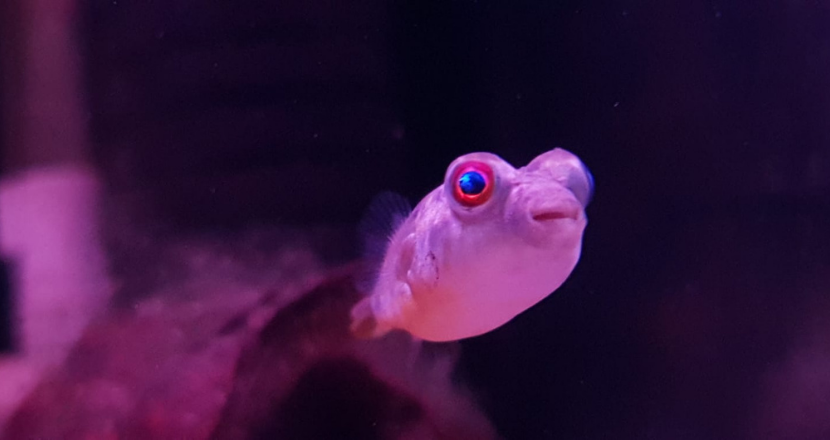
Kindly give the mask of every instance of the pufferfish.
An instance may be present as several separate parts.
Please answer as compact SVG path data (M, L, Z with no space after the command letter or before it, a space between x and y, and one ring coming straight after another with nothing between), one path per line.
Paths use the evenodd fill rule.
M351 330L355 336L364 338L379 337L394 329L403 330L420 339L430 341L452 341L484 334L505 324L558 289L569 276L580 258L583 234L587 223L585 209L592 196L594 183L590 172L577 156L560 147L539 155L526 166L517 169L493 153L477 152L460 156L449 165L443 183L423 198L411 212L394 196L381 197L370 207L363 224L370 224L385 212L390 231L383 238L379 267L365 297L353 307Z

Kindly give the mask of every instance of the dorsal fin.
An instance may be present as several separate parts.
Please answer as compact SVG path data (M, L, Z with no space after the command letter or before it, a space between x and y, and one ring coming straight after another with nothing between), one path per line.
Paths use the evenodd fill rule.
M390 241L394 233L403 223L412 211L410 203L402 196L396 193L387 191L379 194L374 198L365 212L359 224L358 229L362 245L361 252L363 260L363 273L357 278L357 286L358 290L367 294L371 292L377 279L380 268Z

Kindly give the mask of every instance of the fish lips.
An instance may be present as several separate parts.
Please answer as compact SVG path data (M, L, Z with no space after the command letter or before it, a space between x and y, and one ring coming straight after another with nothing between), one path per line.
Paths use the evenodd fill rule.
M542 208L530 211L530 216L533 221L542 223L563 220L578 220L582 213L581 206L574 206L570 203L569 206L561 206Z
M526 241L535 247L555 247L580 239L587 222L584 210L580 202L575 197L564 197L554 201L549 200L544 203L527 207L522 214L517 216L520 223L517 229Z
M584 206L579 198L568 188L558 183L537 184L523 190L526 215L532 223L547 224L565 221L578 221L585 217Z

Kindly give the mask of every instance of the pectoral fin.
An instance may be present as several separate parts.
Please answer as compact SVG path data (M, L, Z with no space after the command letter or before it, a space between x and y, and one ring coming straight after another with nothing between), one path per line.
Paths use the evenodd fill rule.
M360 339L369 339L379 337L388 332L388 328L385 329L380 326L378 321L375 316L371 306L371 297L367 297L358 302L351 310L351 323L350 330L354 337Z
M363 270L358 276L356 286L360 292L370 293L376 284L382 263L390 244L391 239L396 231L405 221L412 209L407 200L400 195L390 192L384 192L375 197L367 209L358 226L362 246L361 250L363 263Z
M396 284L392 291L384 293L378 293L363 299L354 306L351 311L352 323L350 328L355 337L363 339L381 337L404 322L405 314L414 307L411 290L408 284L401 282Z

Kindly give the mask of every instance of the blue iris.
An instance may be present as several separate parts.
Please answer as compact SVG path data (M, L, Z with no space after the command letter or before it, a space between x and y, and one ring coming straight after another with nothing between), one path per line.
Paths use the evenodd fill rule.
M477 195L483 192L486 186L486 179L479 172L473 171L468 171L459 178L458 185L462 192L467 195Z

